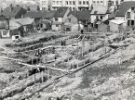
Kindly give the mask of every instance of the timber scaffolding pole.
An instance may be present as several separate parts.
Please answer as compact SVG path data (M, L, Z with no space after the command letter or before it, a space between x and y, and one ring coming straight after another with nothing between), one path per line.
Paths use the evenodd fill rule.
M58 68L50 67L49 65L49 67L41 65L42 66L38 65L32 65L20 62L17 63L25 66L27 66L27 68L34 68L32 69L37 68L46 68L59 71L66 72L68 72L66 70Z

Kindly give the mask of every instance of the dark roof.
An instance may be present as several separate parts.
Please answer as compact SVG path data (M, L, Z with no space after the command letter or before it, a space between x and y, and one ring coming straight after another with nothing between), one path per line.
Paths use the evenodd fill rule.
M131 8L131 7L135 7L135 1L125 1L127 2L123 2L120 6L119 10L116 15L118 17L124 17L127 10Z
M90 15L91 11L89 10L82 10L84 11L80 11L79 16L78 16L80 20L89 20L90 19Z
M4 16L5 15L0 15L0 21L8 20L9 19Z
M63 17L65 14L68 8L69 7L59 7L61 8L57 8L59 9L55 12L54 17Z
M72 14L72 15L81 20L89 20L90 18L90 12L92 11L88 10L84 10L80 11L73 11L69 12L68 16Z
M78 18L78 16L80 12L81 11L70 11L68 15L68 16L71 15L72 15Z
M26 17L37 18L41 18L42 16L42 12L40 11L36 12L38 11L29 11L31 12L27 12L24 16Z
M12 9L11 11L11 7L7 7L7 9L6 7L2 13L2 15L6 16L7 17L11 17L9 18L13 17L17 17L16 16L22 9L25 10L21 7L12 7Z
M54 10L50 10L52 11L43 12L42 16L47 19L50 18L52 18L54 15L56 11Z

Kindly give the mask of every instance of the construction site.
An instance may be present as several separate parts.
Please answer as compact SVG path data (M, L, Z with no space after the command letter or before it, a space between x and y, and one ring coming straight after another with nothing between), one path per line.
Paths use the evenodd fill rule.
M46 33L38 34L22 38L20 41L14 42L6 43L0 47L0 100L135 100L135 39L135 35L133 32L117 33L93 33L83 34L77 33L73 34L51 33Z

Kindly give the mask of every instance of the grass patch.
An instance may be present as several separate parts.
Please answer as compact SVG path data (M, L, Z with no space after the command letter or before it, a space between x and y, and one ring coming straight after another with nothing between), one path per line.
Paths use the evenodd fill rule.
M125 63L121 65L107 66L104 67L100 66L102 67L97 67L93 68L93 67L88 69L84 71L83 76L83 80L79 87L82 88L88 88L90 84L93 80L93 79L97 78L96 79L100 78L98 79L103 78L107 78L113 76L115 74L119 74L123 71L127 69L126 66L127 65L130 63ZM104 81L99 82L97 83L101 84L106 80L102 80Z

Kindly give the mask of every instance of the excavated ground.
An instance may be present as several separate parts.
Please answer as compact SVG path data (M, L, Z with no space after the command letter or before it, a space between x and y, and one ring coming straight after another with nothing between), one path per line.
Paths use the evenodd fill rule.
M123 100L127 97L127 100L133 100L134 95L134 91L133 91L135 79L134 80L135 73L134 75L135 51L135 44L134 46L135 41L134 34L130 34L122 36L118 34L112 33L114 34L101 34L103 35L95 34L86 34L82 36L80 35L58 35L57 38L54 38L56 35L51 35L51 37L53 36L53 39L44 40L40 41L41 37L35 38L33 41L37 41L32 43L32 38L30 41L25 41L25 37L22 42L11 44L6 45L8 50L8 54L5 53L3 49L0 49L1 54L0 61L0 99L5 100L13 99L16 100L32 99L33 100L47 100L51 97L54 98L58 97L62 100L67 100L64 98L73 98L76 100L119 100L120 97ZM41 57L37 56L36 55L38 49L44 49ZM18 49L19 47L19 52L10 53L9 50L13 51ZM55 52L54 52L52 48L55 48ZM128 94L124 94L125 91ZM26 39L31 38L30 36ZM65 40L66 46L64 43ZM48 38L50 38L49 34ZM36 42L39 41L40 43ZM19 46L22 45L22 47Z

